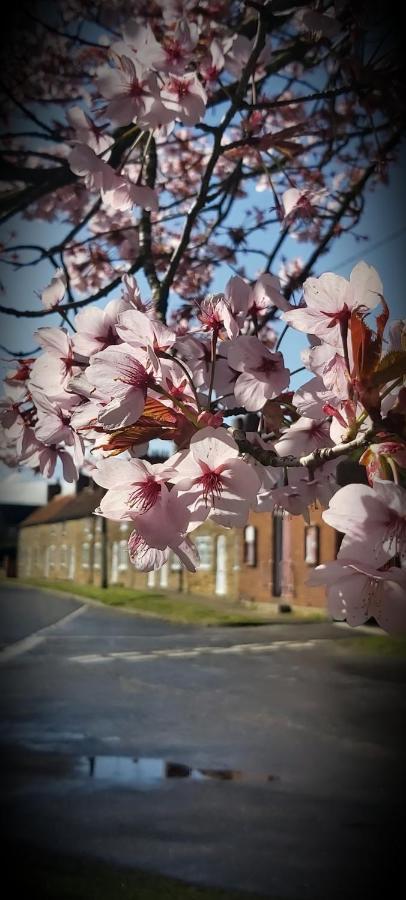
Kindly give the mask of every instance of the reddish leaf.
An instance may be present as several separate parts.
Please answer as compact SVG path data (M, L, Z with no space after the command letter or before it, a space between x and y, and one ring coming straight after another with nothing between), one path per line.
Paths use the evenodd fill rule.
M376 322L377 328L376 333L367 325L364 320L366 313L364 307L357 307L351 312L350 326L354 366L353 376L358 380L362 382L375 371L379 364L381 356L383 332L389 315L389 310L383 297L381 297L381 301L383 308L383 312L377 316Z
M372 375L370 381L372 386L377 387L383 386L400 377L406 375L406 351L393 351L384 356L380 361L375 371Z

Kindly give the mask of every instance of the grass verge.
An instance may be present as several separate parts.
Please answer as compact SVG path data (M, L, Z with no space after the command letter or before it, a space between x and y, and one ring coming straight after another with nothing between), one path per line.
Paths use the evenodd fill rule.
M108 606L119 607L182 624L192 624L208 626L216 626L258 625L276 622L286 623L291 622L316 622L325 621L325 617L318 611L276 614L267 614L257 610L233 609L212 605L208 602L181 594L139 591L134 589L112 586L104 589L93 585L81 585L66 581L52 581L45 579L12 579L6 583L18 586L28 585L49 590L66 592L77 596L96 600Z
M365 656L367 655L386 659L391 657L406 659L406 637L394 637L387 635L367 635L363 634L362 636L351 637L336 642L336 646L339 651Z
M160 875L141 871L124 869L109 864L70 858L47 853L41 849L25 848L11 848L11 860L18 850L19 866L12 874L12 884L20 889L21 895L40 900L261 900L258 896L251 893L193 886L177 880Z

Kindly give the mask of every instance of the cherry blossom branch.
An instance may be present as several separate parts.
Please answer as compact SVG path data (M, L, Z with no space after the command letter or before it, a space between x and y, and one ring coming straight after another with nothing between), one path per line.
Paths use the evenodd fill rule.
M36 318L55 313L59 313L73 309L79 308L95 302L108 296L113 290L121 285L123 276L119 275L105 286L93 294L79 300L75 300L60 306L51 311L43 309L27 310L19 310L12 307L6 307L0 304L0 313L4 313L19 318L23 317L32 318ZM125 274L132 274L141 269L145 261L144 255L140 254Z
M158 311L163 320L165 320L167 310L169 291L172 284L181 259L188 245L195 221L205 202L211 179L217 161L222 153L222 138L235 113L239 106L247 88L251 74L254 69L258 58L265 44L266 33L261 15L259 15L256 35L253 48L248 61L236 89L234 98L217 131L215 136L211 155L208 161L196 200L186 220L180 240L171 260L168 270L161 284L160 295L158 306Z
M156 304L159 300L161 286L157 274L153 257L152 242L151 213L143 208L139 228L140 248L145 257L144 268L145 274L152 291L152 299ZM147 138L146 157L146 185L153 190L155 187L157 168L157 157L155 141L151 132Z
M190 374L186 366L182 360L177 356L172 356L171 354L161 350L158 357L170 360L172 363L175 361L177 365L181 368L184 373L186 377L193 394L198 410L201 411L201 406L196 389L193 379Z
M353 200L359 195L366 185L369 180L375 173L380 161L375 159L367 168L361 177L345 197L341 205L333 217L329 228L313 252L305 265L301 271L300 276L291 278L284 290L284 294L286 298L290 297L294 289L301 285L311 272L314 264L327 247L330 241L334 236L337 226L342 218L349 208ZM386 155L398 145L402 139L402 133L400 129L394 133L382 147L382 153Z
M285 456L279 456L275 450L269 450L251 443L247 438L245 432L238 428L232 427L228 429L236 442L241 453L250 455L264 466L281 468L298 467L305 467L313 470L328 462L348 454L348 453L368 446L374 435L374 431L366 431L352 440L326 448L318 448L303 457Z
M32 350L26 351L15 351L10 349L4 345L0 344L0 350L7 353L14 358L25 358L33 356L41 350L41 347L37 347Z

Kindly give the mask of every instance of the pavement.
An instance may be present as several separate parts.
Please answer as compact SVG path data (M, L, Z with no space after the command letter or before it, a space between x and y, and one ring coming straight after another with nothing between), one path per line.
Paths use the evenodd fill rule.
M9 842L155 871L194 883L251 891L281 900L345 900L386 893L402 863L404 804L405 663L355 657L344 649L348 632L329 623L210 628L172 624L30 589L3 586L1 593L1 714L0 737L3 819Z

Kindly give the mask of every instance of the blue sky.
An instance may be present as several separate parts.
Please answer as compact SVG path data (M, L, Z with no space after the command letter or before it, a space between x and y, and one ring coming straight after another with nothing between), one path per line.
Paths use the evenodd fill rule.
M321 257L314 267L315 274L332 271L347 277L356 263L363 258L378 270L383 282L385 295L391 314L391 319L406 317L406 303L404 299L404 278L406 255L406 196L405 183L406 149L404 146L399 161L390 173L388 186L382 185L367 193L363 215L354 235L343 235L334 241L330 250ZM10 267L3 267L0 276L5 289L1 302L21 309L38 308L40 301L35 292L40 290L46 285L53 270L46 262L37 266L15 271ZM60 324L60 318L55 315L37 319L19 319L2 315L0 342L14 350L29 352L37 345L33 333L37 326ZM60 226L21 221L15 224L18 243L40 243L47 247L60 239ZM300 350L307 345L306 337L290 329L284 339L281 349L290 368L295 369L301 365ZM310 245L288 238L282 251L288 259L299 256L306 260L312 249ZM16 500L27 477L13 473L10 482L10 472L2 467L2 476L6 479L8 492L15 490ZM262 241L256 238L256 246L271 247L279 232L279 225L275 224L263 234ZM225 265L216 271L212 289L220 291L232 273ZM252 255L247 261L247 275L253 279L260 271L260 257ZM252 204L272 206L272 197L252 192ZM308 379L307 372L294 376L293 388ZM1 360L2 372L8 367ZM278 261L273 270L278 272Z

